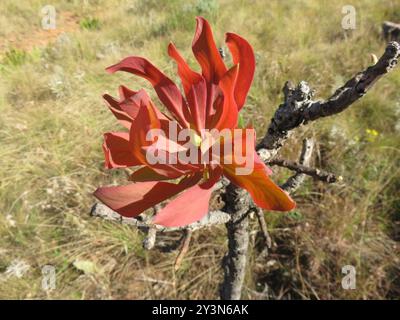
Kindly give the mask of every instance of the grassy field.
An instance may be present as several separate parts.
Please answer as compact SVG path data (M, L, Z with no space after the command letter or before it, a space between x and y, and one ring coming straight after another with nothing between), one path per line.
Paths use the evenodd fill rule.
M71 0L51 0L57 11L57 30L42 31L40 10L49 0L1 0L0 8L0 298L37 299L86 299L217 298L222 272L220 262L226 250L226 232L223 226L195 233L188 253L178 271L173 268L176 252L145 251L142 247L143 234L132 228L91 218L88 213L95 200L92 195L97 186L126 181L126 172L103 170L102 133L120 128L100 98L103 93L116 94L119 83L135 89L143 87L158 101L146 82L127 74L108 75L103 69L129 55L145 56L177 81L175 65L167 56L166 47L171 40L195 66L190 46L194 31L196 15L202 15L210 21L219 45L223 45L225 31L238 32L254 46L257 60L256 76L243 117L255 124L260 137L282 97L281 89L286 80L309 82L321 98L326 97L351 76L371 63L370 53L380 55L385 47L380 28L384 19L400 23L400 2L396 0L334 1L189 0L185 1ZM250 299L337 299L400 298L400 165L400 68L379 82L364 98L340 115L321 120L298 130L283 150L284 157L297 158L299 143L304 137L315 137L319 143L312 163L344 177L342 184L326 185L308 180L294 196L299 206L291 214L265 213L275 245L267 258L260 253L257 222L253 220L252 247L243 296ZM349 31L341 29L342 5L353 4L357 13L357 29ZM357 286L355 290L344 290L341 286L343 265L354 265L357 271ZM56 289L49 292L43 291L41 267L52 264L56 269ZM273 178L282 182L291 173L282 169ZM171 235L161 240L169 243L180 236Z

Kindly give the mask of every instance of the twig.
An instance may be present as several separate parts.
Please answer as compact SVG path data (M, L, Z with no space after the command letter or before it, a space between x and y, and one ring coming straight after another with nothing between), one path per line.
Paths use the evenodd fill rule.
M301 152L299 159L300 164L295 163L300 166L309 165L313 150L315 143L313 139L304 139ZM305 174L296 170L294 170L298 172L289 178L281 187L289 193L293 193L303 182L305 177ZM262 231L266 244L267 249L272 247L272 241L268 231L267 225L264 217L263 210L259 208L254 208L254 212L256 213L261 231ZM270 166L273 161L272 161L269 162ZM265 252L268 253L268 251Z
M266 248L270 249L272 246L272 240L269 234L267 225L264 217L264 213L262 209L260 208L255 208L255 210L254 211L257 217L259 224L261 230L263 235L266 247Z
M305 165L309 165L311 161L311 158L315 143L316 142L312 139L304 139L303 141L302 150L299 159L300 164ZM282 185L281 186L282 189L286 191L290 194L295 192L301 185L303 182L305 178L305 174L301 173L297 173L292 176Z
M188 229L185 229L181 248L176 258L174 266L174 270L177 271L180 267L184 257L188 251L191 238L192 234L192 231Z
M328 183L332 183L336 182L342 178L337 176L332 173L327 172L319 169L306 166L299 163L295 161L283 159L272 159L268 164L272 166L275 165L287 168L291 170L295 171L300 174L304 174L312 177L318 180Z

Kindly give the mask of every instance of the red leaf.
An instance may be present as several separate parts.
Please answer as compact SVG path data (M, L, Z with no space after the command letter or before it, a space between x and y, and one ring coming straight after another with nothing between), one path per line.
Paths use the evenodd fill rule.
M192 176L194 177L182 179L178 184L167 182L140 182L122 186L101 187L96 190L94 194L99 200L113 210L126 217L134 217L157 204L177 194L183 190L196 184L201 177L197 176Z
M105 156L105 167L109 169L116 168L122 168L134 166L141 165L141 163L134 155L131 149L129 142L129 134L124 132L110 132L104 134L104 138L103 149Z
M239 36L233 33L226 33L226 41L227 45L231 52L234 64L239 64L239 70L234 94L238 109L240 110L244 104L254 76L255 66L255 59L253 50L250 44L246 40Z
M211 28L207 20L202 17L196 17L197 25L195 35L192 44L192 49L195 56L197 60L202 68L202 72L207 82L212 82L215 84L217 84L227 70L216 46L213 36Z
M159 98L168 109L176 118L183 127L188 127L188 122L184 115L184 110L186 107L184 99L175 83L165 75L145 58L139 57L127 57L117 64L109 67L106 70L111 73L118 71L125 71L142 77L148 80L153 86Z

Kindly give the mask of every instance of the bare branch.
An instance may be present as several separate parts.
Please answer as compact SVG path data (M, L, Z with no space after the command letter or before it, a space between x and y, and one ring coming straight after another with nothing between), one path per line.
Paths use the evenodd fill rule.
M304 139L303 141L302 150L299 159L300 164L303 165L309 165L311 160L312 153L314 148L315 142L313 139ZM300 187L303 182L305 178L305 174L303 173L296 173L296 174L290 177L281 187L281 188L289 193L293 193L294 192Z
M262 209L260 208L255 208L255 210L254 211L257 217L261 231L263 235L266 247L268 249L272 247L272 240L269 234L267 225L264 217L264 213Z
M187 229L184 232L184 236L182 241L182 245L178 255L177 255L174 266L174 270L177 271L180 267L184 257L188 251L191 238L192 234L192 231Z
M304 120L309 121L328 116L341 112L357 100L365 95L368 90L385 74L391 71L397 64L400 53L400 44L396 42L390 42L386 48L385 52L375 65L371 66L351 79L342 87L337 90L327 101L321 102L318 101L311 104L309 107L304 110Z
M297 162L289 160L281 159L275 159L268 163L271 165L276 165L287 168L301 174L304 174L312 177L318 180L328 183L333 183L341 179L338 177L332 173L327 172L319 169L306 166L302 165Z
M90 214L95 217L99 217L111 221L118 222L122 224L126 224L146 231L150 228L154 229L158 232L167 232L182 231L186 229L193 231L200 229L205 228L211 227L217 225L224 224L230 220L231 218L230 214L221 210L211 211L205 216L200 220L187 226L183 227L173 227L169 228L158 225L153 224L149 221L145 221L139 217L137 218L127 218L123 217L116 212L101 203L96 203L92 208Z
M257 147L258 150L266 148L269 158L275 155L287 138L289 131L306 123L324 117L333 115L341 112L347 108L353 103L365 95L368 90L385 74L391 71L396 66L400 53L400 44L396 42L390 42L387 46L385 51L377 63L369 67L352 78L336 91L330 98L325 101L313 101L314 92L304 80L296 87L290 82L286 83L283 90L285 98L284 103L279 106L271 122L267 132L263 139Z
M327 172L319 169L303 165L295 161L285 159L281 159L277 158L279 159L274 159L268 162L269 165L274 166L274 165L287 168L298 173L307 175L312 177L315 179L328 183L333 183L341 179L341 177L337 177L332 173Z

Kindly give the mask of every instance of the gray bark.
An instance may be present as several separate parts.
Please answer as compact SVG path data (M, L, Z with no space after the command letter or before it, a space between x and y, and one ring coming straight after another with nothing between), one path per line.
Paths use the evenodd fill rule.
M228 236L228 252L223 261L224 275L224 279L222 285L220 294L222 300L239 300L241 297L241 291L244 281L247 262L247 256L249 241L249 225L248 216L250 203L250 199L243 189L238 188L231 183L227 188L224 200L226 204L224 209L231 215L231 220L226 223L226 227Z

